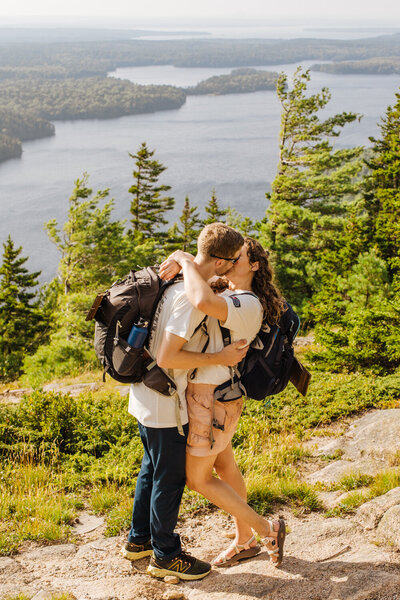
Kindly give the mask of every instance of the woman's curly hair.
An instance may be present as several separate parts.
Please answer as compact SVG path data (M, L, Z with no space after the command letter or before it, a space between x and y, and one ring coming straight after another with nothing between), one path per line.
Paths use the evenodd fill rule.
M258 262L259 268L254 274L252 281L252 290L258 297L262 305L264 313L264 319L268 324L273 325L277 323L286 309L285 305L285 301L279 290L273 282L273 272L269 264L269 253L262 246L259 242L250 237L245 237L244 241L247 251L247 255L251 264ZM215 293L220 293L229 287L229 281L224 277L220 277L210 285Z
M245 245L247 249L247 255L251 264L259 262L259 269L254 272L254 276L252 282L252 290L258 297L262 305L264 312L264 319L271 325L276 324L286 309L285 305L285 301L279 290L274 283L273 278L273 273L268 259L269 255L268 251L264 249L260 243L251 237L245 237Z

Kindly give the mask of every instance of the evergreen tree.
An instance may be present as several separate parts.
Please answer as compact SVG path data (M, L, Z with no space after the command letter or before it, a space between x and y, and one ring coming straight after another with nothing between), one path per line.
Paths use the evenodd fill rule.
M255 236L255 225L253 221L249 217L245 217L241 214L234 208L228 207L227 212L227 216L226 223L230 226L238 231L244 236Z
M126 241L124 235L124 222L111 221L111 214L113 209L114 201L109 199L102 208L98 205L108 197L108 190L98 191L96 195L92 197L92 190L88 186L88 175L84 174L82 178L75 181L75 187L69 200L68 218L60 230L57 222L54 218L45 225L46 229L51 240L57 247L61 254L61 259L59 265L59 275L65 294L84 289L92 289L100 285L107 285L116 275L120 264L120 260L124 258Z
M8 380L17 377L20 373L24 355L35 350L38 344L40 334L44 332L45 322L39 304L37 293L33 290L38 284L38 279L40 272L30 272L23 266L28 259L21 256L22 247L15 248L14 243L9 235L7 240L3 245L4 250L2 266L0 268L0 378Z
M395 371L400 365L400 294L390 282L386 264L373 248L368 251L360 254L357 261L346 275L335 278L335 285L330 287L329 294L315 298L314 313L317 322L315 330L317 340L322 346L322 350L311 352L309 357L318 365L329 370L350 371L365 370L380 374L384 374Z
M224 217L228 214L228 209L223 209L219 206L217 198L215 189L213 188L211 198L205 207L205 210L208 216L203 222L203 226L215 222L224 222Z
M400 277L400 93L396 93L396 102L393 107L389 106L380 124L381 135L379 139L369 138L372 143L372 156L366 162L371 172L366 179L365 205L368 216L367 225L371 243L375 246L379 254L386 262L391 279Z
M339 250L343 243L342 236L351 203L359 189L360 183L356 178L362 167L360 158L363 148L334 149L330 140L337 137L345 124L353 122L357 118L356 114L343 112L323 120L319 119L319 111L325 107L331 97L328 89L324 88L318 93L307 96L307 85L310 79L309 71L303 72L300 67L294 74L292 90L287 89L287 78L285 74L280 75L277 85L277 92L282 108L278 171L272 186L272 192L266 196L271 201L266 217L260 228L260 240L271 252L277 278L284 294L300 309L335 271L347 268L339 259ZM348 260L356 260L357 252Z
M135 182L129 189L129 193L133 196L130 209L133 218L131 220L134 236L139 233L146 239L154 237L163 239L166 235L158 232L160 226L165 225L169 222L164 218L166 211L173 209L175 203L173 197L162 195L171 189L171 185L159 184L158 180L160 176L167 168L158 161L153 159L155 151L150 151L144 141L136 154L128 154L135 162L136 168L133 173Z
M39 384L54 377L77 373L90 366L97 366L93 348L93 321L86 321L86 315L96 294L110 286L113 280L124 275L131 269L137 269L139 265L152 264L158 260L158 255L154 248L154 243L151 239L141 244L124 231L124 222L112 221L113 200L106 201L103 207L99 205L108 197L108 190L99 191L93 196L88 184L87 174L77 181L69 202L68 220L60 227L54 218L46 226L50 239L54 242L61 254L59 266L59 278L57 308L53 316L53 330L48 344L41 346L34 356L28 357L24 363L24 369L30 382Z
M196 207L191 207L190 204L189 197L186 196L183 210L180 219L181 227L178 226L178 231L180 235L181 243L180 248L187 252L196 253L197 249L197 240L202 222Z

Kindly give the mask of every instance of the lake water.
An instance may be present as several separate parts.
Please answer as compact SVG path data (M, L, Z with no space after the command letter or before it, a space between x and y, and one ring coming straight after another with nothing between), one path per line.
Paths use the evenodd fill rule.
M94 190L109 187L116 204L115 217L129 219L130 196L127 191L132 183L133 162L127 152L135 153L141 142L146 141L149 147L156 150L155 157L168 167L162 181L171 184L177 207L171 215L172 223L179 218L186 194L200 208L206 204L214 187L221 205L230 205L246 216L258 219L264 216L266 208L265 192L269 190L276 171L280 114L280 108L274 91L237 95L188 97L185 105L180 109L149 114L124 117L117 119L56 122L56 137L24 143L23 157L0 164L0 241L4 241L9 233L30 259L27 266L32 270L42 270L42 281L54 277L59 257L43 229L44 222L55 217L61 224L67 215L68 198L73 188L73 181L87 171L90 175L90 183ZM333 94L325 115L346 110L365 114L361 121L346 127L337 144L342 147L368 143L368 136L378 134L377 123L398 90L400 81L398 76L333 75L313 72L310 92L327 85ZM161 83L182 86L192 85L215 74L228 73L231 69L181 69L170 66L145 67L118 69L113 75L141 83ZM263 68L292 73L297 65L279 65Z

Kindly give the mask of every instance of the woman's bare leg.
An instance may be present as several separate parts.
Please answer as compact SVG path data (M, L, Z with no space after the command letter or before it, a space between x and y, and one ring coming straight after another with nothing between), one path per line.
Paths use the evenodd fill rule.
M200 493L211 502L234 517L239 522L247 523L250 528L254 530L262 537L266 537L277 538L276 525L279 527L279 523L275 522L272 530L267 520L257 514L233 488L224 481L213 476L213 470L216 459L216 456L199 457L193 456L187 453L186 458L186 470L187 484L189 488Z
M242 474L237 465L235 460L231 443L230 443L225 450L218 455L215 462L214 467L220 479L232 487L234 491L238 494L243 501L247 503L247 492L245 483ZM251 538L253 534L252 529L247 522L241 521L234 516L233 517L236 529L235 544L243 545L245 543ZM257 545L254 541L252 545Z

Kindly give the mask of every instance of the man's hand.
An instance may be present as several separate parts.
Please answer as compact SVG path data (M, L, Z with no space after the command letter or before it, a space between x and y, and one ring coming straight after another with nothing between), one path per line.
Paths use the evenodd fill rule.
M219 364L226 366L233 366L239 363L245 356L250 346L247 344L247 340L242 339L224 347L225 348L218 353L218 360Z

